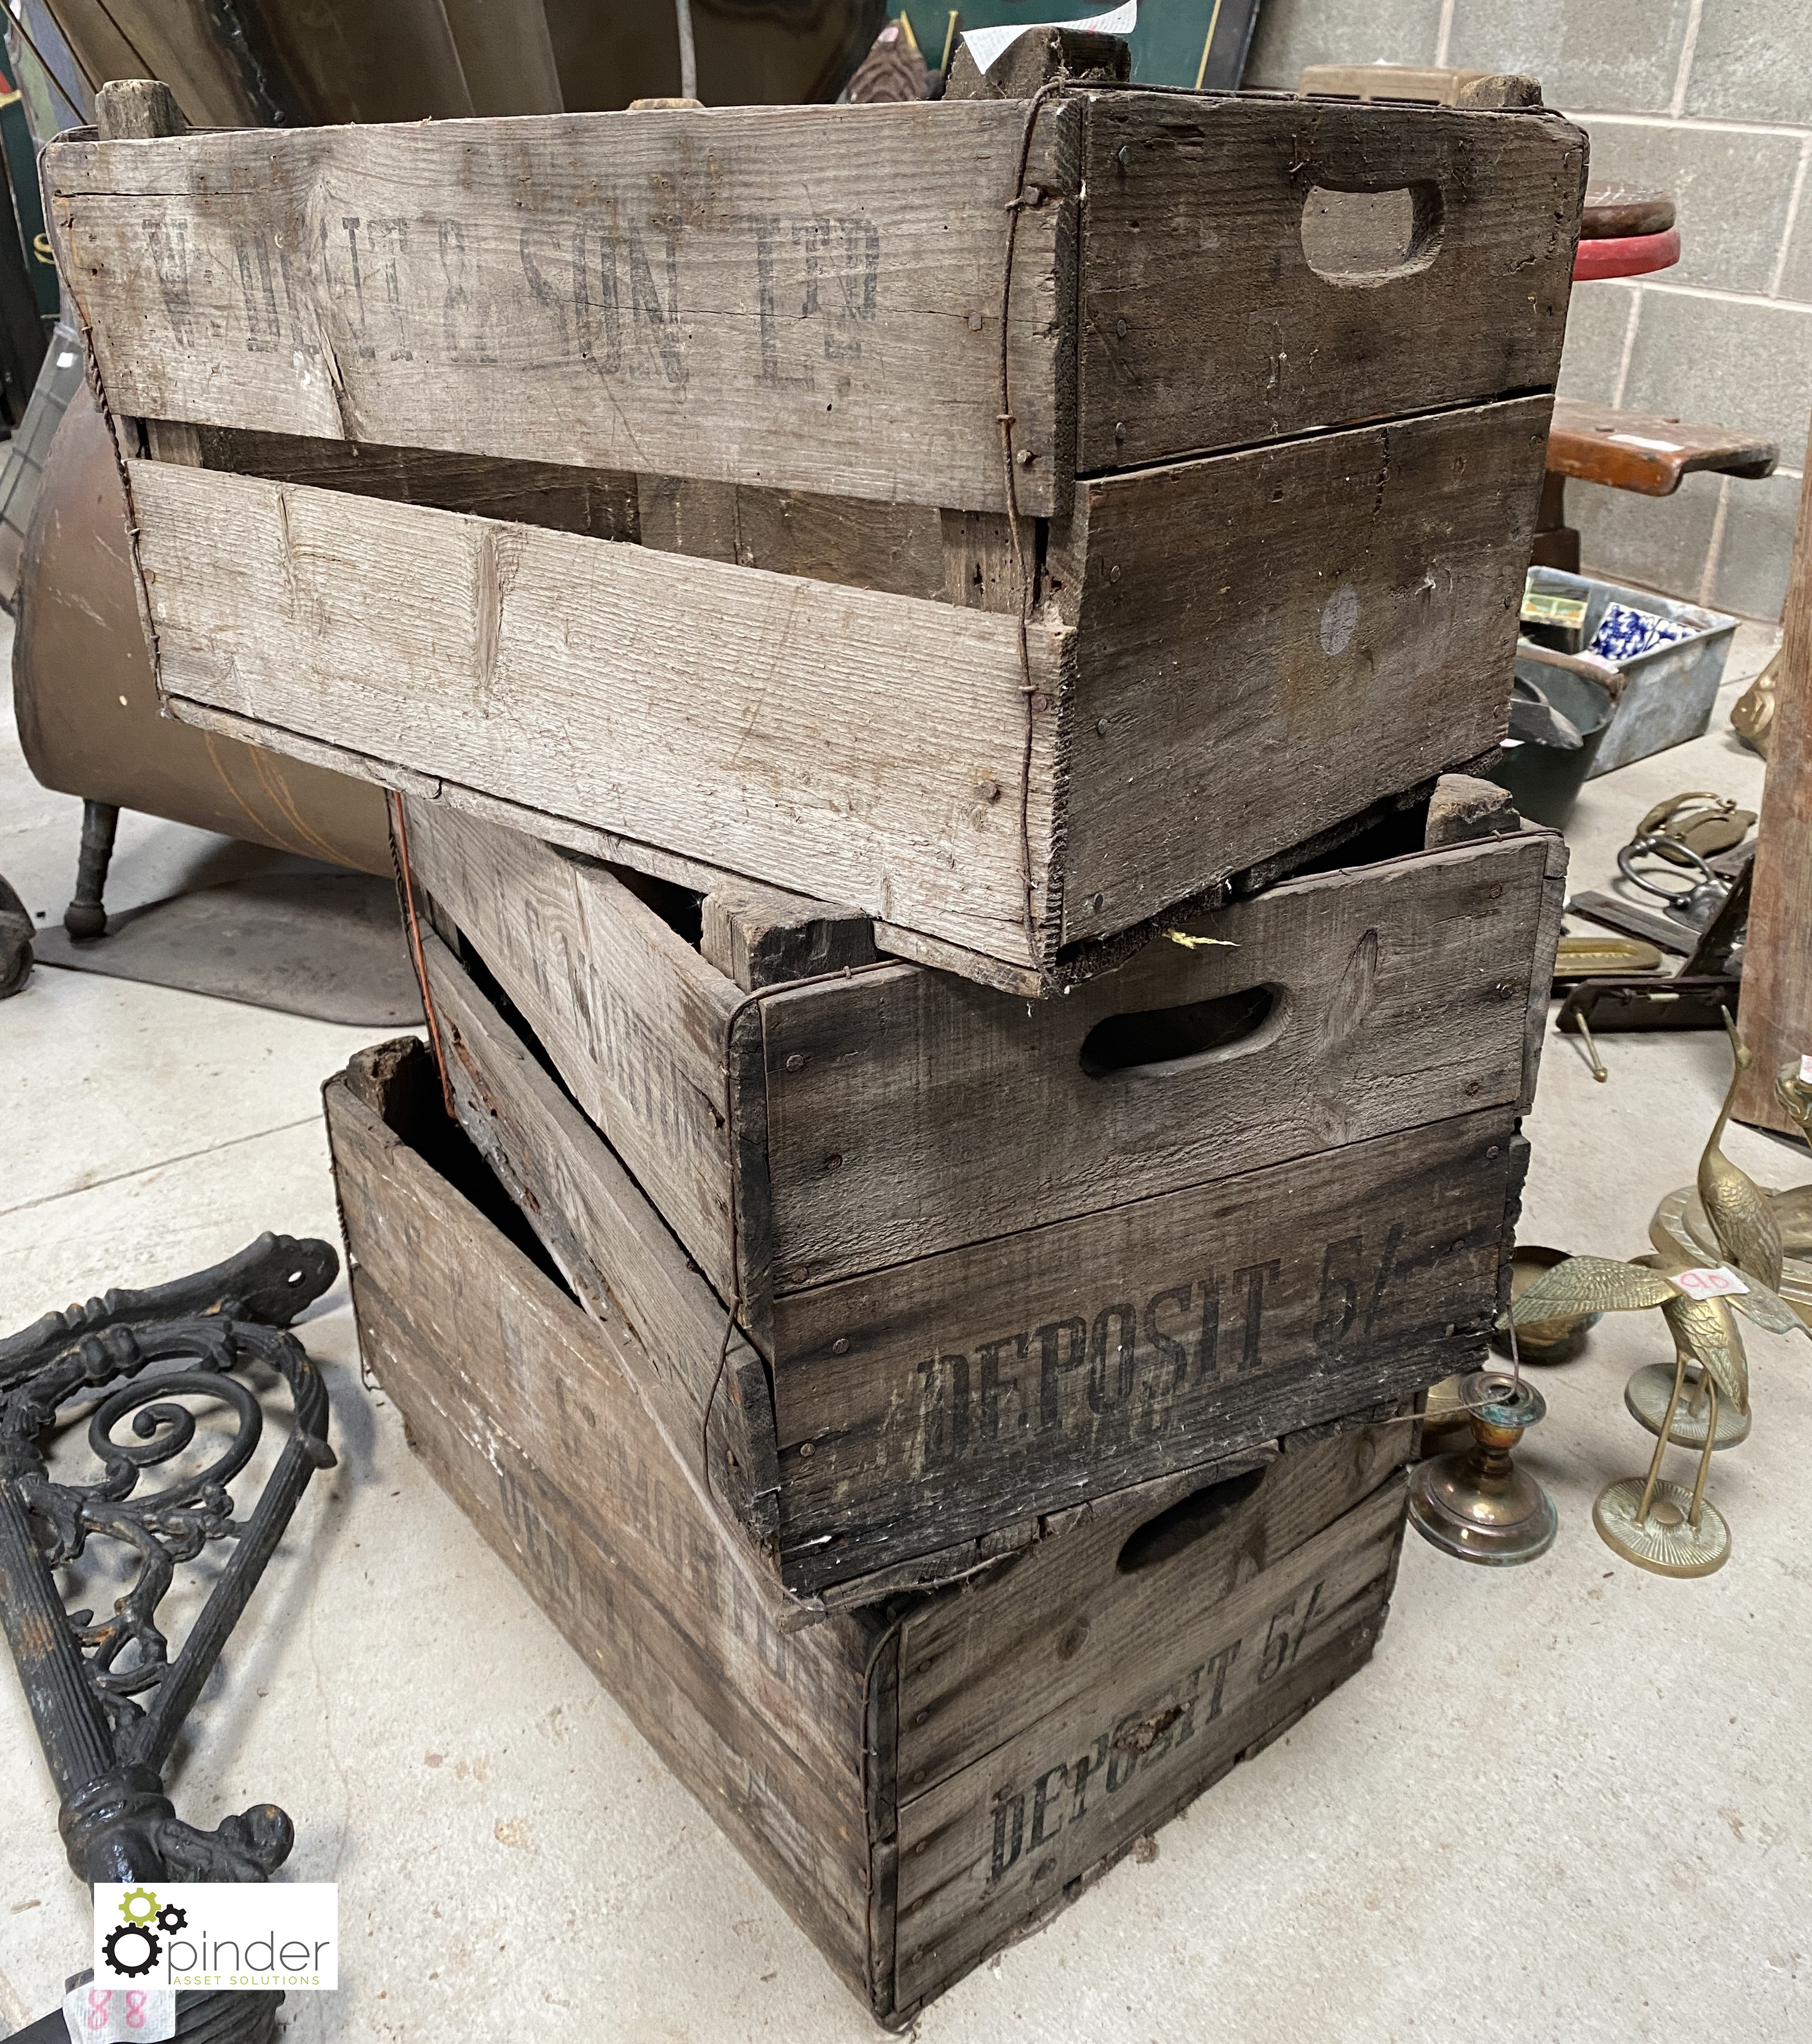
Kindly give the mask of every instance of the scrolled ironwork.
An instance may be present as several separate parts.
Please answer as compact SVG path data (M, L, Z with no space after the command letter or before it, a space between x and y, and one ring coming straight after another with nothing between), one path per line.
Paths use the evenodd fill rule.
M328 1243L267 1234L221 1266L147 1291L112 1291L0 1339L0 1614L61 1804L59 1827L72 1869L85 1881L263 1881L287 1858L295 1836L290 1817L274 1804L259 1804L205 1831L182 1821L163 1788L163 1773L182 1727L315 1471L332 1466L325 1386L290 1324L333 1283L339 1256ZM288 1388L289 1428L250 1516L238 1516L228 1486L244 1476L264 1439L265 1408L243 1371L266 1365ZM181 1996L179 2036L266 2034L278 1996ZM132 1578L109 1612L67 1608L54 1571L79 1564L98 1541L125 1557ZM182 1568L216 1543L232 1550L173 1658L158 1612ZM83 1483L53 1475L46 1439L90 1400L85 1443L100 1474Z

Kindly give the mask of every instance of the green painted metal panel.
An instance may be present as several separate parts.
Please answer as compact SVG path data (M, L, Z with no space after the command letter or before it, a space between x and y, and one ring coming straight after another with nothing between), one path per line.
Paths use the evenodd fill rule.
M1133 79L1141 84L1234 90L1241 82L1260 0L1143 0L1131 44ZM1065 0L973 0L959 10L909 0L908 5L889 9L893 18L907 17L927 64L939 67L950 36L953 12L957 33L975 29L1085 19L1107 11L1113 0L1089 0L1089 4L1065 4Z

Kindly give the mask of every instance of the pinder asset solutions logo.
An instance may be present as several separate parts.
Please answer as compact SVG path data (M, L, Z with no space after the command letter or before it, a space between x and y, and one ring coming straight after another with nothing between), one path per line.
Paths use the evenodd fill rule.
M94 1963L94 1986L155 1988L332 1990L337 1987L337 1884L330 1883L159 1883L156 1886L96 1884Z

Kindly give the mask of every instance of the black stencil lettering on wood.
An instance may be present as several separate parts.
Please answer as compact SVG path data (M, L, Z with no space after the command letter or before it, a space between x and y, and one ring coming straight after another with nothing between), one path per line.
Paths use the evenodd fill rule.
M1070 1760L1054 1762L1043 1768L1023 1789L1000 1789L992 1801L989 1885L997 1881L1017 1862L1027 1843L1035 1848L1052 1842L1065 1825L1081 1822L1091 1808L1090 1796L1098 1786L1106 1795L1115 1795L1144 1767L1157 1764L1221 1716L1227 1674L1238 1657L1242 1642L1237 1639L1181 1677L1169 1698L1146 1712L1123 1719ZM1321 1585L1315 1585L1299 1622L1293 1616L1299 1595L1270 1619L1261 1681L1294 1661L1319 1602ZM1056 1806L1066 1789L1069 1804L1066 1819ZM1031 1805L1028 1837L1027 1817L1027 1797Z
M672 386L684 387L687 374L684 336L681 328L677 243L670 237L665 239L665 303L657 289L653 269L640 234L632 229L626 238L632 317L639 337L651 351L660 375ZM631 375L639 377L656 374L654 365L639 359L631 365Z
M1296 1616L1297 1604L1302 1601L1300 1594L1273 1613L1269 1622L1258 1677L1261 1682L1268 1681L1296 1660L1319 1606L1323 1585L1319 1581L1312 1586L1299 1621Z
M880 232L872 221L859 217L794 218L766 215L743 221L754 242L761 363L758 380L771 387L817 387L811 346L814 339L826 362L852 364L862 359L863 329L877 319L881 255Z
M1187 1282L1155 1294L1146 1304L1143 1316L1144 1334L1148 1344L1169 1368L1168 1390L1173 1394L1183 1391L1189 1380L1190 1352L1184 1343L1159 1325L1160 1309L1173 1304L1180 1315L1188 1311L1196 1288Z
M369 322L365 297L363 267L359 248L359 215L342 214L340 225L346 238L351 293L351 321L357 356L367 360L375 359L376 350L369 338ZM326 237L328 231L324 220L321 227L323 275L330 275L332 267Z
M998 1881L1018 1860L1023 1850L1024 1827L1024 1797L1020 1795L1003 1796L996 1800L993 1812L993 1836L990 1867L990 1883Z
M1086 1814L1090 1777L1097 1777L1107 1765L1108 1746L1108 1735L1099 1735L1092 1750L1081 1755L1074 1763L1073 1771L1074 1792L1070 1816L1072 1823L1080 1820Z
M525 225L519 236L519 256L523 279L532 300L543 309L558 331L562 352L570 345L570 325L582 302L589 298L589 279L586 273L585 250L585 231L582 226L575 230L571 246L570 289L548 278L534 248L535 230Z
M572 312L575 337L581 358L593 372L607 376L620 374L622 364L621 313L615 246L606 236L597 237L594 271L591 236L582 225L574 231L572 265ZM594 275L597 286L595 298L593 289Z
M1109 1756L1105 1781L1106 1790L1110 1796L1118 1792L1131 1779L1143 1758L1143 1753L1138 1746L1123 1742L1117 1736L1109 1741Z
M1346 1335L1357 1316L1359 1291L1358 1263L1364 1251L1363 1236L1357 1234L1329 1241L1324 1253L1320 1297L1324 1310L1312 1329L1315 1341L1324 1347L1335 1345Z
M411 334L403 301L401 262L407 256L410 224L406 217L374 217L367 221L367 248L374 261L381 257L383 282L382 307L392 336L387 358L394 362L415 359Z
M1388 1285L1395 1273L1397 1256L1405 1231L1401 1220L1391 1224L1365 1319L1365 1332L1369 1337Z
M453 363L494 363L498 359L483 310L474 298L475 281L468 263L464 227L457 219L443 218L438 223L437 236L443 290L441 313L446 359Z
M246 326L245 348L247 352L262 353L273 352L282 342L276 294L271 267L269 248L260 240L238 236L234 240L233 249Z
M1023 1331L1008 1339L982 1343L977 1349L978 1370L979 1426L982 1438L990 1443L999 1439L1001 1431L1000 1406L1003 1393L1011 1397L1017 1406L1016 1423L1009 1431L1024 1431L1029 1423L1022 1390L1023 1368L1028 1356L1029 1335ZM1022 1368L1022 1374L1002 1377L999 1359L1003 1351L1012 1349Z
M1284 1277L1284 1259L1273 1257L1233 1270L1238 1349L1222 1353L1219 1277L1168 1285L1144 1301L1113 1301L1087 1319L1079 1314L978 1343L972 1352L942 1351L916 1364L923 1389L923 1468L934 1470L1031 1432L1058 1433L1095 1420L1096 1440L1161 1431L1179 1402L1214 1381L1224 1385L1288 1364L1299 1341L1337 1350L1357 1325L1368 1342L1372 1336L1395 1274L1405 1229L1399 1221L1388 1226L1376 1266L1370 1265L1362 1235L1341 1235L1323 1247L1316 1293ZM632 1024L615 1037L610 1059L621 1067L637 1034ZM649 1089L649 1111L663 1112L672 1089ZM1292 1264L1304 1281L1316 1268L1311 1249ZM1035 1347L1037 1358L1035 1420L1030 1374ZM1279 1334L1278 1311L1299 1332ZM1267 1360L1264 1348L1269 1331L1275 1353Z
M823 353L827 361L854 363L862 359L862 325L876 320L878 296L879 234L873 223L864 219L844 217L795 223L792 229L793 244L803 252L804 276L800 305L800 317L822 317ZM827 253L834 263L830 276L835 301L827 305L823 258Z
M1090 1411L1100 1416L1119 1407L1131 1395L1135 1377L1138 1316L1131 1303L1117 1303L1102 1309L1096 1316L1091 1335L1087 1395Z
M1204 1723L1215 1722L1221 1714L1226 1678L1240 1650L1241 1641L1236 1640L1213 1657L1205 1666L1210 1681L1207 1692L1208 1708L1203 1720ZM1195 1729L1192 1722L1190 1731Z
M782 222L777 217L757 218L748 222L754 232L757 273L757 299L761 355L760 382L772 387L792 386L811 389L814 381L808 363L802 372L785 373L781 368L780 356L781 317L777 303L774 251L781 235Z
M925 1464L929 1467L954 1460L962 1454L969 1445L970 1366L966 1354L948 1353L920 1362L918 1371L925 1381L923 1451Z
M1088 1331L1087 1323L1080 1318L1070 1318L1041 1325L1035 1332L1040 1346L1040 1431L1058 1430L1061 1425L1061 1373L1073 1370L1086 1353Z
M162 300L175 336L186 345L190 337L191 308L189 279L190 224L181 221L168 223L153 218L143 223Z
M1032 1819L1029 1842L1035 1847L1043 1845L1056 1836L1064 1821L1061 1812L1057 1812L1047 1830L1047 1818L1050 1818L1056 1792L1067 1783L1070 1770L1068 1762L1060 1762L1042 1773L1033 1785Z
M569 1555L564 1546L547 1538L545 1520L535 1500L527 1494L516 1475L499 1460L494 1464L501 1514L513 1538L532 1569L545 1577L561 1596L570 1596L574 1590Z
M1206 1381L1216 1368L1219 1343L1219 1289L1218 1279L1211 1274L1201 1281L1202 1301L1196 1364L1193 1381L1198 1385Z
M1253 1371L1259 1365L1266 1279L1276 1282L1280 1273L1280 1259L1273 1258L1234 1270L1234 1282L1246 1281L1246 1297L1242 1351L1237 1373L1223 1368L1223 1376Z

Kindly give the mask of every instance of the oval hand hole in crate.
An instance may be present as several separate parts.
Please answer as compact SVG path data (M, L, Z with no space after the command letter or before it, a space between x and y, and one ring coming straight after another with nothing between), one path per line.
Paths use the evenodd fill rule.
M1442 210L1438 186L1420 183L1381 191L1351 191L1314 185L1305 198L1301 219L1301 239L1305 259L1318 275L1336 284L1374 283L1414 274L1431 263L1440 246Z
M1284 988L1265 983L1197 1003L1107 1016L1090 1030L1081 1046L1079 1061L1085 1075L1096 1079L1121 1073L1150 1073L1211 1055L1224 1056L1264 1047L1274 1038L1281 1025L1285 1006Z
M1232 1512L1253 1496L1265 1481L1271 1465L1268 1462L1192 1492L1139 1527L1123 1543L1117 1561L1118 1571L1127 1575L1161 1565L1179 1554L1223 1523Z

